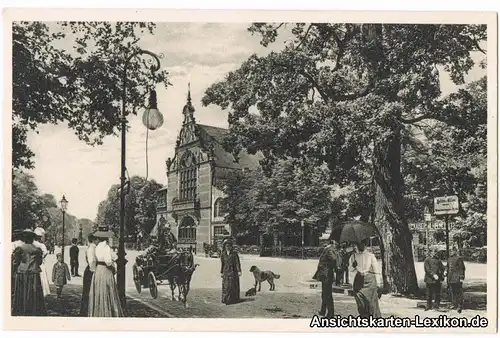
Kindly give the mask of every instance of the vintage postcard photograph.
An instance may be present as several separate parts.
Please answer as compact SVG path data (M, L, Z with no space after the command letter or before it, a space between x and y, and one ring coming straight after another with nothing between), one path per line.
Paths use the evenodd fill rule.
M10 9L4 11L4 164L4 267L4 318L6 330L108 330L331 332L341 331L382 332L496 332L497 323L497 18L495 13L330 12Z

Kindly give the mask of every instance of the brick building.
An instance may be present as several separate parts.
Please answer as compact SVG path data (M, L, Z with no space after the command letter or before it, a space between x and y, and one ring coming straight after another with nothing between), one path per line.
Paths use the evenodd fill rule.
M176 236L181 247L196 247L197 252L203 252L203 243L214 243L218 238L230 234L230 228L224 221L224 216L221 211L224 195L220 188L230 173L235 170L253 169L257 166L260 159L258 155L250 155L244 151L239 154L237 159L225 150L222 145L227 129L204 125L196 123L194 115L195 110L191 102L191 96L189 91L187 101L182 111L184 118L182 126L177 139L174 157L166 160L167 186L160 190L157 214L157 223L162 217L172 226L172 231Z

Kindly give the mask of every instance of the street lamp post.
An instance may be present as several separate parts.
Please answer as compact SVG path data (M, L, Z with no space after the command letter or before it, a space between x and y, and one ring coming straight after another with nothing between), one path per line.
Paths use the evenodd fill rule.
M304 220L301 220L301 235L302 243L301 250L302 248L301 253L302 259L304 259L304 226L305 228Z
M126 306L125 285L125 267L127 262L126 258L124 234L125 230L125 192L126 170L126 130L127 126L126 99L127 71L131 60L135 57L141 55L149 55L157 62L152 66L152 71L155 72L160 69L160 61L157 55L149 51L143 50L139 50L128 57L125 62L123 71L122 90L122 105L121 128L121 161L120 196L120 217L119 240L117 266L117 284L119 296L123 308ZM150 119L150 113L159 114L156 105L156 92L152 91L151 96L150 106L145 114L146 120L143 118L144 123L149 125ZM157 126L152 127L145 125L150 129L155 129L163 124L163 119L161 115L157 122Z
M82 232L83 228L82 230L82 225L80 222L79 227L79 242L81 246L83 243L83 237Z
M61 198L60 204L62 212L62 249L61 247L62 260L64 263L64 254L65 242L64 244L65 238L65 215L67 208L68 202L63 194L62 200Z

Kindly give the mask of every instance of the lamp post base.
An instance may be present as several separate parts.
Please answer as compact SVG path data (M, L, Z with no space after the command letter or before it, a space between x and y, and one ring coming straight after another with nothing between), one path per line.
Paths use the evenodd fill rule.
M126 290L125 279L126 265L129 261L124 257L125 253L121 254L119 253L117 261L117 284L118 292L122 308L126 308Z

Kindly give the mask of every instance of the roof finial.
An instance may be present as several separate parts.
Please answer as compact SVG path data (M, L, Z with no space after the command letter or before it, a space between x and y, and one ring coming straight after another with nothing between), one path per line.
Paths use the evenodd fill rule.
M187 99L188 103L191 103L191 99L190 86L190 81L188 84L188 97Z

